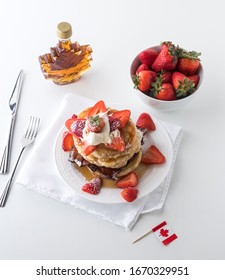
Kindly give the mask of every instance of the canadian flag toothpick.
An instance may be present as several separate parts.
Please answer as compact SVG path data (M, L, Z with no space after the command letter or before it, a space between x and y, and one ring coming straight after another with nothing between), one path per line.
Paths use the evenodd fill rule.
M173 231L173 230L169 228L167 223L168 222L164 221L137 239L133 242L133 244L145 237L147 235L154 232L155 234L159 239L162 243L163 245L167 245L173 241L177 238L177 236Z

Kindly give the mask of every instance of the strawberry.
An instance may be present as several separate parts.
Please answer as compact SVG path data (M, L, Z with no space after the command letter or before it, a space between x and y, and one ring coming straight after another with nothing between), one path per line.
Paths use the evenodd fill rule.
M172 72L163 70L162 69L159 73L161 74L163 79L163 83L171 83L172 79Z
M142 158L142 162L146 164L160 164L165 162L165 158L164 156L159 150L156 146L152 145L143 153Z
M95 178L85 184L82 188L83 191L91 194L96 195L100 192L102 185L102 179L98 177Z
M136 76L137 75L141 72L145 70L149 70L149 68L147 64L142 64L137 68L136 72Z
M182 73L188 76L196 74L198 70L200 65L200 61L199 57L201 54L194 51L188 52L182 50L179 56L179 57L177 65L177 70Z
M119 188L126 188L130 187L132 188L137 186L138 182L138 178L135 172L133 171L131 172L118 180L115 185Z
M96 115L100 113L106 112L107 110L106 106L105 105L104 101L101 100L97 102L90 110L87 115L88 119L91 116Z
M73 135L70 132L66 131L63 134L63 136L62 147L64 151L71 151L74 145Z
M154 71L148 70L143 70L145 71L141 71L138 75L133 76L133 81L135 85L135 88L137 88L141 91L145 92L150 90L151 88L151 83L155 80L156 76L156 73Z
M109 118L110 132L111 132L119 128L120 128L121 124L121 122L119 118L113 118L110 116L109 116L108 120Z
M142 113L139 117L136 123L136 126L139 128L143 129L147 129L149 131L155 130L156 128L156 127L151 117L148 113Z
M126 200L127 202L131 202L133 201L137 198L138 190L135 188L128 188L124 189L121 193L121 195L125 201Z
M75 119L71 125L70 126L69 131L75 136L79 138L82 138L83 136L83 130L85 126L86 122L86 119Z
M158 77L156 77L156 80L153 84L152 82L152 92L154 96L156 99L165 100L169 101L174 100L176 99L176 95L173 87L172 84L168 83L163 83L163 79L161 75Z
M159 54L152 65L152 69L157 72L161 71L162 70L171 70L175 69L178 59L178 48L170 42L163 42L162 45L161 50Z
M120 126L117 128L121 128L125 127L125 126L130 118L131 112L131 111L126 109L124 110L117 111L113 113L111 114L113 115L109 115L109 122L111 123L116 119L120 121Z
M152 65L152 64L158 55L158 51L154 49L149 49L142 51L138 56L138 57L142 64L146 64L151 67Z
M92 145L87 145L87 144L84 140L82 143L82 147L84 155L87 156L93 152L96 148L96 146Z
M125 143L121 136L120 137L120 133L118 136L113 136L111 133L110 138L111 136L111 142L106 144L106 148L107 147L111 149L123 152L125 149L126 148Z
M173 86L176 92L176 96L179 97L184 97L188 95L189 95L195 91L195 83L185 75L179 72L174 72L172 76L172 80Z
M96 133L97 133L101 132L104 127L105 127L105 123L103 119L104 118L99 117L99 115L97 115L89 117L88 122L88 127L89 131Z
M199 78L199 75L195 74L195 75L188 76L188 78L194 82L195 86L196 87L197 87L199 80L200 76Z
M76 119L77 119L77 115L73 114L71 118L67 120L66 119L65 125L70 132L71 130L71 126Z

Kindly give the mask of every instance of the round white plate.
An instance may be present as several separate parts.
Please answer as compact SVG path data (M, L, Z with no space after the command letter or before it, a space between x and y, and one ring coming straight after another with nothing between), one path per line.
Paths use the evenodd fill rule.
M163 126L154 118L152 118L156 126L156 130L148 133L145 136L145 143L143 146L143 151L147 149L150 145L155 145L162 153L166 159L165 163L161 164L145 165L143 174L140 176L138 185L137 187L139 191L138 194L138 198L143 197L151 192L155 189L160 185L167 175L170 169L172 163L173 155L173 149L171 141L169 136L167 132ZM100 193L97 195L93 195L82 191L82 186L87 182L85 177L68 161L69 153L62 150L62 134L67 129L63 128L58 135L55 148L55 156L56 164L61 175L65 182L77 192L85 198L92 201L100 203L128 203L120 196L121 189L114 187L114 183L112 181L112 187L102 187ZM132 111L131 117L135 123L140 113L140 112Z

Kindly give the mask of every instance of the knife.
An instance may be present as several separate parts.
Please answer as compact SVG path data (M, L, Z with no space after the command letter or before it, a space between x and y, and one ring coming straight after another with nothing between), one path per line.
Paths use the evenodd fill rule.
M0 174L6 174L9 172L9 168L11 155L12 143L17 113L20 97L23 79L24 75L24 71L22 70L21 69L18 76L13 90L11 96L9 100L9 105L11 112L11 120L8 138L1 161L0 168Z

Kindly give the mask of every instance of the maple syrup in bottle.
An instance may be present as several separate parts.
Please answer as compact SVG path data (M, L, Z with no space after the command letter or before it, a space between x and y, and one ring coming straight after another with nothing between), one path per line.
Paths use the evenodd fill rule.
M92 51L90 45L81 45L77 42L73 43L71 41L72 32L72 28L70 24L66 22L60 22L57 27L58 44L54 47L50 48L50 53L39 56L40 67L45 78L51 80L55 83L61 85L72 83L80 79L83 72L88 70L90 67L90 62L92 59L91 55Z

